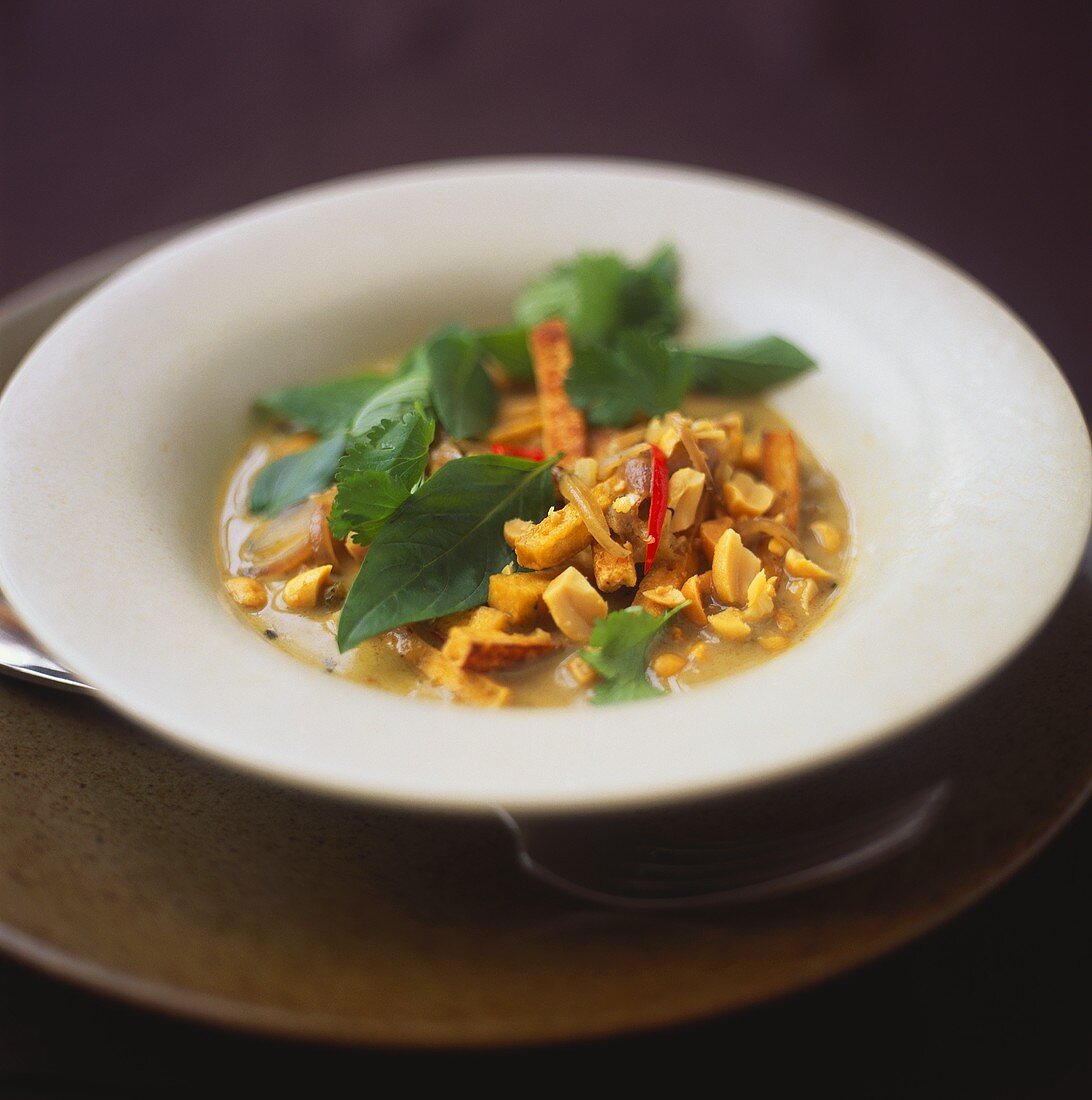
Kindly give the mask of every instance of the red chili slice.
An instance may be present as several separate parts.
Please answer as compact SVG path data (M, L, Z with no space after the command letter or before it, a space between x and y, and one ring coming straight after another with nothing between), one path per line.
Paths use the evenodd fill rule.
M491 448L492 454L524 458L534 461L543 461L546 456L543 450L532 448L522 448L512 447L497 443L494 443Z
M648 536L645 563L646 570L651 566L655 559L660 542L668 503L668 486L669 482L666 455L656 446L651 444L652 470L648 527Z

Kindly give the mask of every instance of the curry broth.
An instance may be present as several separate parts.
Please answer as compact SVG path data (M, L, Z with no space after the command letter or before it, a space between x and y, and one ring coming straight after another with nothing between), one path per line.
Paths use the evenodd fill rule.
M807 557L836 577L836 583L820 588L808 615L793 611L793 626L776 617L754 624L750 640L745 644L721 640L710 627L699 627L679 614L657 639L650 652L651 664L662 653L675 653L688 661L679 673L661 678L650 668L653 680L668 692L685 692L698 685L750 668L811 633L836 601L852 565L851 517L833 476L820 465L806 444L797 437L801 476L800 534ZM341 553L327 601L310 613L289 609L282 598L287 576L264 581L270 597L263 608L249 611L227 602L246 624L287 653L340 676L403 695L450 701L452 693L423 679L415 668L377 637L344 654L338 652L336 634L340 600L360 567L346 555ZM217 531L217 556L225 577L246 572L241 547L259 521L248 513L247 501L254 478L265 464L296 449L309 437L265 425L253 435L229 474L221 500ZM581 647L570 644L547 656L512 669L492 672L491 677L512 689L511 705L563 706L588 700L589 689L575 683L565 665ZM713 417L736 411L743 416L748 433L791 430L787 422L770 407L756 400L726 400L693 394L684 402L682 412L691 417ZM835 551L826 551L808 529L818 519L830 524L842 538ZM700 658L688 658L697 643L704 643ZM611 607L624 606L629 600L607 597Z

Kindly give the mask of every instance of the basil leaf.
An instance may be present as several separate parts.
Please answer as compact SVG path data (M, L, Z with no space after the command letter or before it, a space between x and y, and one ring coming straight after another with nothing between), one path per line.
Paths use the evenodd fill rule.
M346 429L364 404L380 389L390 381L390 374L373 373L317 384L281 389L265 395L256 402L257 406L301 427L326 435Z
M386 421L363 438L355 439L339 462L335 477L337 491L329 519L331 531L336 538L343 539L352 531L361 545L370 543L380 528L420 483L428 462L429 449L435 432L435 422L419 404L398 421Z
M448 432L455 438L461 439L484 435L493 424L498 404L498 395L495 387L481 363L481 353L476 338L468 331L452 327L443 331L426 342L423 351L424 360L428 366L431 396L439 418Z
M566 389L572 402L584 411L589 422L596 425L626 426L640 414L651 417L678 408L690 387L692 375L689 363L672 355L663 343L639 329L620 333L613 347L587 346L574 348L574 361L566 379Z
M537 521L547 513L555 498L551 469L556 459L541 463L503 456L481 455L457 459L445 464L397 509L376 536L344 603L338 629L338 646L343 652L380 632L476 606L486 601L489 577L513 560L503 536L504 522L517 517Z
M666 246L656 252L644 266L632 267L616 254L580 254L574 260L556 267L524 289L515 303L515 319L523 324L532 325L551 317L562 317L567 323L574 343L611 343L622 329L645 328L657 334L670 334L677 330L682 315L677 291L678 263L673 247Z
M251 488L250 511L260 515L273 515L317 492L325 489L332 483L338 462L345 448L346 433L339 432L303 451L273 461L260 470Z
M528 331L523 326L503 329L481 331L476 334L480 346L483 352L498 363L508 377L517 382L531 382L534 378L533 366L528 344Z
M727 396L739 396L755 394L775 385L788 381L815 367L817 363L798 347L778 336L768 335L757 338L737 341L714 348L696 349L676 348L671 351L677 361L685 361L693 371L695 388Z
M429 380L427 373L416 369L388 381L360 410L350 429L350 434L354 437L364 436L377 427L385 420L396 420L412 410L420 403L427 413L431 408Z
M654 638L670 619L687 605L683 604L658 617L638 607L629 607L609 614L594 625L588 645L580 654L602 677L593 688L592 701L597 704L625 702L654 697L663 693L647 677L648 652Z

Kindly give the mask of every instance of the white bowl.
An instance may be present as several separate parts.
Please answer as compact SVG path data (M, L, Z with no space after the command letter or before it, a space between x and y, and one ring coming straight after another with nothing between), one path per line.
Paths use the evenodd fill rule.
M59 322L31 353L0 402L0 585L42 642L122 710L186 746L249 769L346 795L431 806L559 809L629 805L730 790L806 769L890 738L973 687L1012 654L1048 616L1076 567L1087 534L1092 497L1088 435L1074 400L1047 353L1015 317L963 274L909 242L845 212L769 186L690 170L620 162L515 160L430 166L338 182L258 205L186 234L121 271ZM529 275L580 248L617 249L637 258L665 240L680 247L693 336L783 333L816 355L822 368L774 399L841 481L853 509L858 555L855 571L829 621L804 643L754 669L686 695L619 707L490 712L400 698L325 674L265 644L222 606L213 539L214 502L256 395L280 385L326 377L407 345L444 320L502 321L515 291Z

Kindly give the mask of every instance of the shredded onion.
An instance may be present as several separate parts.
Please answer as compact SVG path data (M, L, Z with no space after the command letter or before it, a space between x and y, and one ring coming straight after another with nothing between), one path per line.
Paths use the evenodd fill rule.
M604 480L629 459L649 448L650 444L646 442L640 442L621 451L616 454L604 457L599 466L599 479Z
M711 487L713 483L713 477L709 465L689 422L678 413L671 413L668 418L676 429L693 467L705 477L707 487Z
M564 472L559 480L559 488L562 495L576 509L592 537L603 549L618 557L627 557L630 553L612 538L603 510L584 483Z
M306 561L312 553L311 523L315 508L313 501L307 500L257 524L240 548L241 557L248 563L246 572L255 576L269 576L288 572Z
M793 549L802 550L802 544L797 534L784 524L764 516L741 520L735 525L742 541L753 535L764 535L781 540Z

